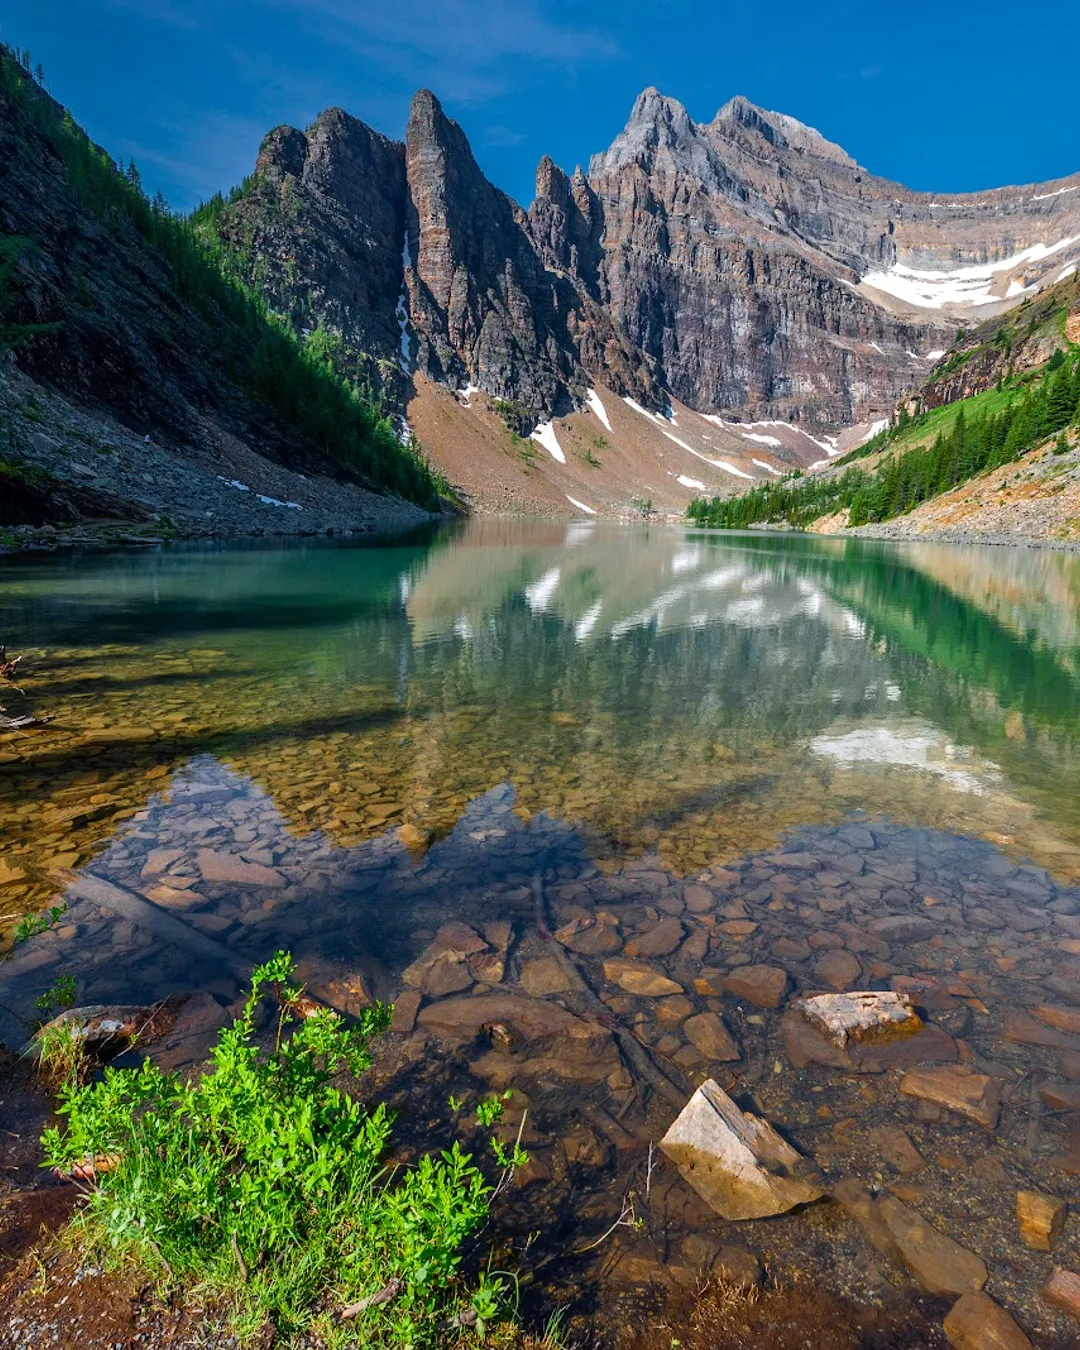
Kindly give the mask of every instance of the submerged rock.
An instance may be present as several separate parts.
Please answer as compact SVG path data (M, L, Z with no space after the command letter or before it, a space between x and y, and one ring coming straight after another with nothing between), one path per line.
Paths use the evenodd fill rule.
M738 1060L741 1056L740 1048L730 1033L719 1015L710 1011L689 1017L683 1025L683 1031L689 1042L705 1056L707 1060L723 1062Z
M941 1232L892 1194L876 1200L861 1182L853 1179L839 1183L833 1190L833 1197L860 1227L869 1243L877 1250L908 1270L923 1291L937 1295L959 1295L982 1288L988 1279L987 1268L980 1258Z
M683 1178L721 1216L732 1221L779 1214L819 1198L823 1192L805 1173L811 1166L766 1120L742 1111L714 1080L709 1079L698 1088L659 1144L663 1152L676 1163Z
M750 965L738 969L727 976L723 983L724 992L730 996L753 1004L758 1007L773 1009L780 1007L788 989L789 977L786 971L778 967L766 965Z
M1032 1350L1032 1343L1008 1313L983 1292L973 1291L963 1295L951 1309L944 1322L944 1329L950 1345L957 1350Z
M630 993L646 997L662 997L668 995L683 993L682 986L647 965L624 959L604 961L604 978Z
M900 1093L931 1102L964 1116L992 1130L997 1126L1002 1086L1000 1080L974 1071L964 1066L920 1065L908 1071L900 1083Z

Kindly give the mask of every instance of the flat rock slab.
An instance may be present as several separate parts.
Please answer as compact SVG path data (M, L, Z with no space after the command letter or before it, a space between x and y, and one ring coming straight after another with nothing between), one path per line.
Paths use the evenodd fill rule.
M837 1184L832 1196L859 1225L868 1241L878 1251L906 1269L926 1293L957 1296L982 1289L988 1277L987 1269L981 1258L954 1241L893 1195L875 1199L860 1181L850 1180Z
M594 957L608 955L618 951L622 946L622 940L616 928L612 925L591 919L573 919L555 932L553 936L559 943L577 954Z
M889 942L915 942L925 940L935 935L939 930L936 922L924 916L916 915L894 915L872 921L868 926L870 933Z
M933 1062L954 1063L958 1054L955 1041L941 1028L932 1024L921 1025L919 1029L898 1039L875 1044L850 1041L843 1046L837 1046L799 1014L788 1008L781 1023L781 1036L785 1054L794 1068L801 1069L812 1063L859 1073L880 1073L892 1069Z
M730 996L762 1008L773 1009L781 1006L789 985L789 974L781 968L767 965L749 965L736 969L723 980L723 991Z
M627 943L626 954L631 957L641 956L645 957L666 956L675 950L683 940L685 933L682 923L676 917L668 916Z
M689 1017L683 1025L683 1031L688 1041L710 1061L727 1062L738 1060L741 1056L740 1047L731 1035L719 1015L710 1011Z
M972 1291L961 1296L944 1320L944 1328L949 1344L957 1350L1032 1350L1032 1343L1008 1313L984 1293Z
M647 965L624 959L613 959L604 962L604 974L607 981L617 985L628 993L646 997L659 997L683 993L682 986Z
M201 848L197 853L196 861L204 879L211 882L260 887L280 887L286 884L284 876L273 868L257 863L250 863L231 853Z
M533 959L522 964L519 979L522 988L531 996L539 997L566 992L571 987L569 978L566 971L557 959L549 956Z
M722 1217L729 1220L753 1219L783 1213L799 1205L814 1201L823 1194L819 1186L805 1174L812 1166L763 1119L742 1110L711 1078L695 1092L659 1144L663 1152L676 1163L683 1178Z
M825 953L814 965L813 972L815 981L831 989L839 991L851 989L862 978L862 967L857 958L851 953L845 950L832 950Z
M992 1130L998 1123L1002 1085L999 1079L978 1073L961 1065L919 1065L908 1071L900 1083L900 1092L942 1106Z

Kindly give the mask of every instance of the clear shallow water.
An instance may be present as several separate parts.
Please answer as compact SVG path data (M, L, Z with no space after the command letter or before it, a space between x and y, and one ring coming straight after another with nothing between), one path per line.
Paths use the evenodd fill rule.
M1080 661L1080 559L1032 550L968 549L580 524L477 522L426 542L359 548L317 543L2 563L0 638L29 656L25 703L54 717L47 728L0 739L0 915L19 915L89 875L122 887L135 908L77 898L68 922L7 968L3 1003L22 1007L60 972L77 977L80 1001L151 999L197 987L228 1003L245 966L283 945L295 950L315 991L342 1007L401 992L403 974L446 920L512 925L509 957L460 973L456 988L424 989L426 1005L478 994L556 998L578 1015L588 1011L544 968L547 926L600 924L622 954L648 961L685 991L686 1009L625 994L587 951L593 989L677 1085L718 1070L681 1029L689 1011L722 1011L743 1052L735 1070L744 1089L826 1166L876 1156L857 1128L830 1145L821 1121L852 1114L845 1084L774 1070L778 1013L754 1013L696 987L703 971L779 962L799 987L821 987L821 954L845 948L858 984L884 987L897 979L941 981L953 1033L1005 1073L1061 1075L1057 1050L1008 1039L1002 1018L1076 979L1060 925L1080 910ZM465 1054L428 1065L439 1101L456 1072L475 1084L513 1082L532 1107L538 1157L551 1150L542 1219L554 1233L617 1216L627 1142L657 1138L672 1110L645 1084L621 1079L607 1050L572 1071L543 1057L492 1061L489 1043L474 1036ZM932 941L891 945L872 935L877 918L933 909L942 924ZM822 1235L791 1222L768 1239L796 1255ZM1001 1210L993 1187L965 1197L975 1218ZM1020 1114L999 1135L1005 1155L1027 1128ZM881 1091L859 1088L891 1121L900 1108ZM709 1221L681 1210L671 1241ZM943 1169L939 1202L947 1207L957 1182ZM1044 1167L1063 1141L1044 1130ZM583 1183L596 1203L565 1209Z

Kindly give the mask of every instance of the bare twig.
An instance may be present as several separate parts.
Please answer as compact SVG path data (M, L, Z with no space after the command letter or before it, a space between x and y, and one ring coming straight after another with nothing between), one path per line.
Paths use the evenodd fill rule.
M646 1199L651 1195L651 1180L653 1169L654 1145L651 1139L649 1143L647 1166L646 1187Z
M360 1313L370 1308L384 1305L396 1297L403 1287L404 1281L399 1277L394 1277L381 1289L343 1308L339 1315L339 1320L347 1321L355 1319Z
M599 1238L583 1247L574 1250L572 1254L576 1255L585 1253L600 1245L620 1226L634 1227L637 1223L633 1202L633 1192L628 1192L623 1199L619 1217L612 1224Z
M249 1278L248 1269L240 1249L235 1231L231 1234L230 1241L231 1249L238 1265L242 1279L247 1282Z

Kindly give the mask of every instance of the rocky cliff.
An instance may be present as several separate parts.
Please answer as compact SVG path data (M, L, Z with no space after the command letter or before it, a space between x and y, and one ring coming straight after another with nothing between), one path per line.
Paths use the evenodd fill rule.
M403 377L419 372L454 389L478 388L498 401L508 422L520 433L580 406L594 382L661 412L669 400L737 422L765 419L833 429L884 415L903 391L920 383L963 323L1004 311L1058 278L1080 258L1080 175L1050 184L944 198L914 192L868 173L840 148L791 118L734 98L708 123L695 123L679 103L650 88L638 98L625 129L609 149L570 177L545 157L538 168L536 198L525 212L485 179L461 130L426 90L415 98L404 147L387 141L335 109L304 133L281 127L267 136L250 186L221 215L215 227L241 251L247 267L298 324L321 322L338 332L356 358L375 358L400 399Z

